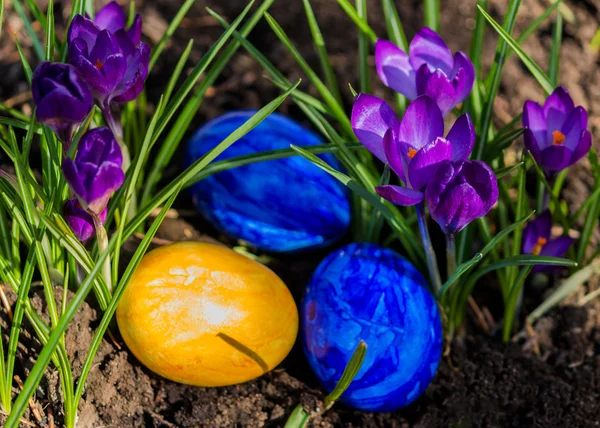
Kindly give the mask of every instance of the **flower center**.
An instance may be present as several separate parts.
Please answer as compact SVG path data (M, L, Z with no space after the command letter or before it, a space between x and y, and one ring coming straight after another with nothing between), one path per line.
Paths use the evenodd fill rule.
M538 255L540 254L542 249L547 242L547 239L542 237L539 237L536 243L536 244L532 250L532 254L534 255Z
M552 133L553 137L553 145L559 145L563 144L566 138L564 134L560 131L557 130Z
M416 151L415 149L411 147L408 152L408 157L412 160L417 153L417 149Z
M104 65L104 64L99 58L96 62L95 67L99 70L101 70Z

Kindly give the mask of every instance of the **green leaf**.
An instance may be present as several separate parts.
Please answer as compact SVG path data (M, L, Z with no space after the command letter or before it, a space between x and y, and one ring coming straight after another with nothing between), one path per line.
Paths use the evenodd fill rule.
M31 87L32 75L32 70L30 65L25 55L17 38L15 38L15 43L19 54L20 60L28 83Z
M193 45L193 38L188 43L186 48L179 59L175 68L168 83L163 96L166 104L168 103L175 86L185 66L191 52Z
M330 408L340 397L350 385L360 370L365 358L367 350L367 344L361 339L345 368L334 389L324 398L324 411Z
M172 36L181 23L187 13L192 6L195 2L195 0L186 0L182 5L175 16L174 16L166 30L161 39L152 51L152 52L149 64L149 70L152 70L154 66L160 57L168 41Z
M512 48L544 90L549 94L554 91L554 86L539 65L528 56L519 45L502 26L501 26L484 10L478 6L479 11L486 19L506 43Z
M302 405L298 405L293 411L283 427L286 428L303 428L307 427L310 418L310 414L305 411Z
M532 212L500 232L478 253L470 260L458 266L456 271L443 285L438 294L438 298L441 298L445 293L463 274L467 272L489 252L496 248L496 246L504 240L512 231L521 226L536 212L532 210Z
M562 42L562 30L563 32L562 23L562 16L559 10L557 14L556 20L553 29L552 45L548 69L548 77L553 86L557 86L558 84L559 68L560 50Z
M440 19L440 9L439 0L424 0L425 27L426 26L430 28L439 33Z
M496 176L497 179L500 179L504 177L514 171L524 167L525 163L523 161L511 166L499 169L495 171L494 172Z
M516 130L508 132L504 134L498 134L494 140L489 143L484 154L484 160L489 163L490 163L500 156L501 156L504 150L510 146L511 146L514 141L524 133L525 128L521 128Z
M14 9L19 16L32 43L33 49L37 57L40 61L44 59L44 49L41 43L37 34L33 28L31 21L28 16L21 1L22 0L12 0L12 4Z
M360 92L365 93L370 93L370 77L369 54L369 39L367 35L361 32L358 35L359 70L359 83ZM356 9L359 17L366 22L368 22L367 13L367 7L366 0L356 0Z
M521 269L510 291L508 301L505 305L505 310L503 324L503 340L505 343L509 342L515 317L515 313L521 291L524 284L525 280L533 268L533 266L526 266L525 268Z
M318 54L327 87L331 90L333 95L341 105L343 101L339 89L338 82L331 64L326 46L314 12L310 4L310 0L303 0L304 7L314 44Z
M372 43L376 43L377 37L366 21L361 18L355 8L350 4L348 0L336 0L341 7L362 32L368 36Z
M48 4L46 26L46 41L45 60L49 61L53 61L54 57L54 39L55 35L54 26L54 0L49 0Z

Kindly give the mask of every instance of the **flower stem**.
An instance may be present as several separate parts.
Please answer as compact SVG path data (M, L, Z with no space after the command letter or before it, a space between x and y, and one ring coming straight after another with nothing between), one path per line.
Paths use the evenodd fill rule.
M433 285L433 290L435 294L440 290L442 285L436 258L435 252L434 252L427 226L424 209L424 203L420 202L416 207L417 216L422 242L425 250L426 256L430 279Z
M92 217L94 221L95 231L96 229L97 242L99 254L101 254L108 249L108 238L106 230L103 225L98 215L91 213ZM102 268L102 274L108 289L112 294L111 265L110 257L106 257L104 264Z
M446 246L447 268L447 277L449 278L455 273L456 269L456 256L455 235L453 234L446 234L446 241L447 245Z

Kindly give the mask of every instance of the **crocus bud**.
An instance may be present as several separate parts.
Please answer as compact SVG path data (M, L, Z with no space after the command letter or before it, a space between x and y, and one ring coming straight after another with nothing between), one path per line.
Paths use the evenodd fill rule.
M524 144L539 165L544 169L547 175L551 177L557 173L582 159L589 151L592 144L591 133L587 130L588 116L587 111L581 106L575 107L574 103L567 91L562 87L558 87L546 100L543 107L532 101L525 101L523 112L523 126L527 128L524 134Z
M498 192L497 179L489 166L482 161L473 161L453 162L447 161L441 165L433 176L426 190L426 199L431 216L441 227L444 233L453 235L459 232L472 221L487 214L498 199Z
M391 42L381 39L376 42L375 51L375 59L377 71L380 78L385 85L413 100L422 95L426 95L432 98L438 105L444 116L460 103L467 98L471 91L475 80L475 72L474 67L467 55L459 51L453 55L443 39L434 31L424 26L415 36L410 44L408 54Z
M61 142L68 145L76 128L83 122L93 107L94 101L91 90L76 68L71 65L47 62L42 62L35 71L32 80L32 94L36 107L36 116L39 122L51 127Z
M78 198L83 208L91 214L99 215L106 207L111 196L122 184L124 180L124 173L122 169L122 155L121 150L112 132L106 127L91 129L83 135L79 143L77 154L74 161L68 158L63 161L63 172L69 185Z
M522 253L529 254L544 256L562 257L566 254L574 239L567 236L561 236L551 240L552 220L550 212L546 210L533 221L528 224L524 230L523 235ZM551 272L557 269L555 266L543 265L536 265L531 272Z
M95 232L95 228L94 221L91 215L83 209L78 199L75 197L66 202L63 208L63 215L67 223L79 241L86 242ZM99 218L102 223L105 221L107 213L107 209L104 209L100 214Z
M68 33L69 53L69 62L77 68L91 87L96 98L105 110L112 102L121 103L135 99L143 89L144 82L148 73L150 49L147 45L140 41L141 33L141 18L138 16L129 30L125 29L125 16L117 3L111 2L100 11L95 21L80 15L75 15Z

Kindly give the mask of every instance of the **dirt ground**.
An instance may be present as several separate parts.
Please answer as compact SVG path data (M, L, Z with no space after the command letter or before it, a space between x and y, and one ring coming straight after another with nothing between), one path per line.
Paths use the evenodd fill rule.
M465 339L454 342L450 356L443 360L436 378L425 394L409 407L395 413L373 414L356 412L339 405L312 421L315 427L600 427L600 316L595 306L583 308L564 306L536 323L536 341L522 339L507 345L501 343L493 324L488 335L470 318ZM216 427L282 426L293 408L301 402L309 411L319 407L323 394L304 359L298 344L278 369L256 380L237 386L210 389L184 386L160 378L139 365L114 330L115 341L104 340L89 378L79 414L80 427ZM576 103L588 108L592 132L597 141L600 119L600 78L597 53L588 46L600 19L600 1L569 0L565 2L577 21L565 23L560 81L572 94ZM241 50L228 66L202 106L194 125L232 109L261 107L280 93L249 56ZM222 30L204 9L207 5L232 20L246 4L246 0L198 0L147 83L149 99L156 102L167 77L190 37L196 41L190 61L197 62ZM357 87L356 29L333 0L311 0L343 88L349 82ZM525 99L543 100L543 92L515 56L507 62L495 111L498 124L505 123L519 113ZM475 13L475 0L442 0L442 33L452 50L468 50ZM318 65L300 0L277 0L270 11L315 69ZM60 426L61 412L58 375L51 370L36 394L36 402L24 417L37 426ZM12 41L5 38L0 47L0 69L4 78L0 85L0 97L21 108L28 95ZM274 258L270 266L284 279L298 300L312 272L327 250L304 256ZM98 311L85 304L68 332L67 340L76 375L79 371L99 318ZM157 42L180 3L169 0L135 1L144 16L144 33L149 42ZM303 75L263 21L249 39L293 80ZM191 224L179 219L168 219L158 236L162 240L205 239L207 234L229 243L196 218L185 216ZM574 211L588 196L592 183L586 160L571 170L563 195ZM551 25L548 21L523 47L542 67L546 67L551 40ZM419 28L423 18L420 0L397 1L409 39ZM515 31L517 35L550 4L545 0L523 0ZM35 340L25 337L19 351L19 374L25 377L40 347ZM369 0L369 20L376 33L383 36L385 29L379 1ZM484 41L484 65L492 64L497 38L490 30ZM8 14L4 34L24 34L13 12ZM497 20L504 14L508 0L490 0L490 11ZM525 309L533 309L547 289L528 294ZM498 299L497 290L479 289L483 304ZM392 92L382 87L373 75L374 94L390 99ZM287 103L279 110L305 122L292 103ZM183 200L178 205L183 214L191 207ZM174 174L182 167L175 163L167 173ZM351 95L345 91L346 108L350 109ZM491 313L499 320L498 308L490 307Z

